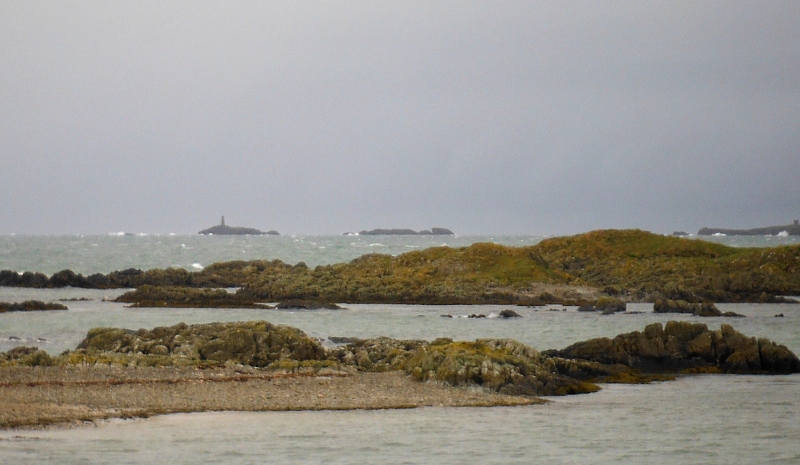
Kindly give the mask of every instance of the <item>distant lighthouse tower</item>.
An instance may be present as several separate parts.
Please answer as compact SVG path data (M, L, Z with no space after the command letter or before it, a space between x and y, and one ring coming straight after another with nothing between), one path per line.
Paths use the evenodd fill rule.
M224 214L221 219L221 226L225 226L225 219Z

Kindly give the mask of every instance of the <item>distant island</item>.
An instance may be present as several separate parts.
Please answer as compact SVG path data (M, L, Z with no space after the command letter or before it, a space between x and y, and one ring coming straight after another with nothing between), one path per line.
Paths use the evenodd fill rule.
M222 216L221 224L202 230L197 234L206 235L280 235L277 231L272 230L265 232L255 228L243 227L234 227L226 225L224 216Z
M753 236L764 236L768 235L777 236L783 235L788 236L793 236L800 235L800 225L798 220L794 220L793 224L778 226L772 226L749 229L733 229L711 228L705 227L699 230L698 235L708 236L711 235L730 235Z
M444 228L437 228L435 227L430 230L425 230L417 231L410 229L375 229L367 231L363 230L358 233L360 235L417 235L424 236L437 235L435 236L444 235L455 235L451 230Z

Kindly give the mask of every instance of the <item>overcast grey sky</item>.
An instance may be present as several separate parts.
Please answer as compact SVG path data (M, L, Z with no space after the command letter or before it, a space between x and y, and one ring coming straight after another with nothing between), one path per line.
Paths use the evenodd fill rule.
M800 1L655 1L485 2L453 1L201 2L189 1L83 2L1 1L0 12L0 234L106 233L111 231L192 233L217 223L224 213L229 224L305 234L331 234L381 227L448 227L461 234L572 234L600 228L640 228L658 232L695 231L703 226L742 227L789 223L800 215Z

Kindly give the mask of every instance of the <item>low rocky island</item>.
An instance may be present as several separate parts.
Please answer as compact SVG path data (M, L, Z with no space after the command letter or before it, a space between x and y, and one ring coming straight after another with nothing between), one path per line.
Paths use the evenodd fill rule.
M367 254L346 263L310 267L302 262L292 265L279 260L232 261L212 264L197 272L176 268L143 270L130 269L86 276L65 269L49 277L41 273L0 270L0 285L38 288L71 287L92 288L138 288L142 286L185 288L238 288L237 293L219 298L250 304L296 300L310 300L343 303L559 305L593 305L592 309L609 313L624 311L626 302L654 302L660 299L697 303L710 302L720 303L743 302L778 303L792 301L782 296L800 296L800 245L759 248L731 247L706 241L660 235L638 230L601 230L574 236L546 239L533 246L512 247L489 243L477 243L464 248L434 247L397 255ZM179 302L184 297L170 290ZM162 306L170 306L169 301L161 298Z
M255 228L245 227L234 227L226 225L224 215L221 220L221 224L199 231L198 234L203 235L280 235L277 231L272 230L265 232Z
M455 235L450 229L434 227L430 230L422 230L418 231L411 229L383 229L363 230L358 233L360 235L405 235L403 236L411 235L426 236Z
M777 226L771 226L748 229L736 229L714 228L705 227L698 230L698 235L703 236L715 235L748 236L778 236L782 235L791 236L795 236L800 235L800 221L795 219L792 224Z
M186 324L133 331L115 328L92 328L76 349L54 357L34 347L18 347L0 355L0 428L25 427L113 418L144 417L157 414L221 410L238 411L403 408L431 405L450 406L521 405L542 402L536 396L590 393L601 389L596 383L645 383L668 380L684 373L785 374L800 372L800 360L784 346L743 335L728 325L710 331L706 325L683 322L654 323L639 331L577 343L562 350L539 351L511 339L481 339L471 342L442 338L431 341L417 340L336 338L346 344L326 349L319 341L294 328L258 321L230 323Z

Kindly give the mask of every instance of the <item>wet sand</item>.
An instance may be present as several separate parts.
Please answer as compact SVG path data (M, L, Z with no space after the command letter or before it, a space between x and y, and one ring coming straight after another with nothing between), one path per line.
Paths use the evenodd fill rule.
M136 418L162 414L213 411L265 411L387 409L433 406L493 406L526 405L543 402L539 399L488 393L477 389L456 388L442 384L417 382L400 372L378 373L347 373L326 369L316 374L281 374L250 369L216 368L212 369L93 366L89 367L0 367L0 428L38 427L53 425L71 425L113 418Z

